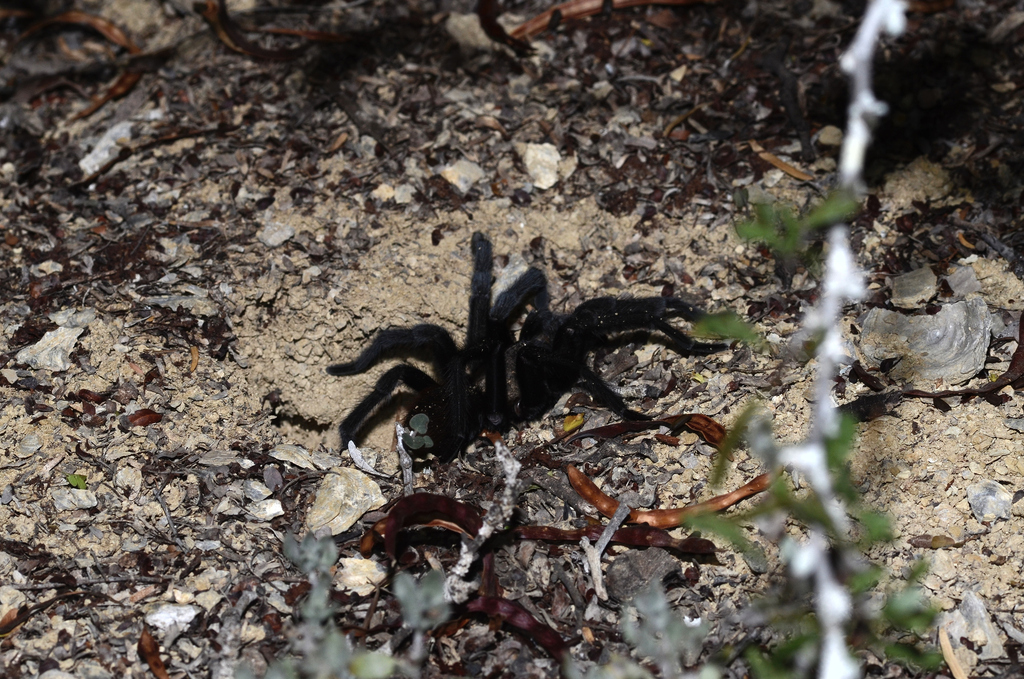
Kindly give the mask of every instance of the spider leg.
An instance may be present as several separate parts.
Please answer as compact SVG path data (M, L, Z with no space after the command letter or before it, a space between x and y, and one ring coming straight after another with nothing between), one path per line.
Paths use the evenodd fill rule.
M520 414L523 419L535 419L550 409L559 396L578 383L599 402L624 419L633 420L648 420L649 416L628 408L620 395L593 370L574 361L539 352L533 347L522 347L517 360L517 381L521 389L519 402Z
M395 328L384 330L378 333L371 344L352 362L336 364L327 367L326 372L334 376L345 376L363 373L377 363L385 353L397 350L408 351L426 348L432 352L435 363L443 365L449 362L457 355L458 350L449 333L439 326L428 324L422 324L407 328Z
M658 329L674 340L683 353L706 355L724 349L726 345L697 342L665 321L666 316L681 316L691 321L699 320L705 313L678 298L648 298L626 299L599 298L582 303L569 317L557 333L554 346L571 355L579 355L601 342L607 333L648 328Z
M349 414L340 425L340 431L343 448L349 441L354 440L357 433L368 417L385 401L389 399L392 393L399 383L403 383L416 391L422 391L438 386L437 382L424 372L412 366L403 364L394 367L385 372L377 381L373 389Z
M466 342L466 346L472 346L484 340L487 334L487 324L489 315L491 295L493 258L491 244L482 233L476 232L472 235L471 244L474 261L474 271L472 276L470 304Z
M725 349L729 346L722 343L708 343L696 341L686 334L671 325L665 321L660 319L653 322L654 327L675 341L678 349L683 350L680 352L690 355L709 355Z
M533 296L535 309L547 310L549 302L546 277L541 271L535 268L529 268L496 298L489 315L493 321L504 323L508 321L516 310L529 298Z

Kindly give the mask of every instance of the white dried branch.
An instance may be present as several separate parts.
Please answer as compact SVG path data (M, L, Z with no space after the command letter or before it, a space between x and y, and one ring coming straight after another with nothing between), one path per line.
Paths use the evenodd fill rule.
M595 593L600 600L604 601L608 599L607 591L603 583L603 572L601 566L601 557L610 542L613 535L621 526L632 510L626 502L620 501L618 507L596 543L592 545L587 537L582 538L580 544L586 557L594 587Z
M513 455L505 443L498 437L494 442L495 454L504 474L505 485L500 497L493 502L486 512L480 529L474 538L463 537L459 559L451 569L445 581L445 599L452 603L461 603L467 600L472 592L479 584L474 581L467 581L466 577L482 545L496 532L504 528L508 523L516 506L522 485L518 478L522 465Z
M414 488L413 483L414 479L412 466L413 462L411 456L404 447L404 435L406 432L400 423L396 423L397 448L399 457L399 461L402 473L404 493L406 496L414 494Z
M835 495L827 459L827 442L839 433L840 419L831 395L833 377L840 362L846 359L839 324L844 304L858 300L864 296L863 275L857 268L849 246L846 225L838 224L831 228L822 295L818 306L805 318L805 330L812 337L818 338L815 398L812 427L807 440L800 444L777 449L766 422L754 422L750 430L751 448L772 465L784 465L804 476L828 513L834 535L841 540L846 537L848 526L844 507ZM883 30L892 35L900 34L905 26L905 3L901 0L872 0L856 36L840 62L841 67L851 78L851 100L839 171L840 188L854 195L862 195L864 159L876 121L888 111L886 105L875 97L871 89L873 56ZM860 676L860 667L846 645L844 628L853 609L851 594L842 586L829 558L828 526L810 525L808 539L801 544L786 538L781 549L794 577L812 579L815 590L815 608L822 635L817 675L822 679L855 679Z

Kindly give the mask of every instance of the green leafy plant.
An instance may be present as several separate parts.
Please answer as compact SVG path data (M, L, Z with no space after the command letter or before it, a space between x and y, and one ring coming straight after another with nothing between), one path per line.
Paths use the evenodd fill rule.
M87 488L87 476L76 474L67 474L65 477L69 485L75 488L83 490Z
M431 437L426 434L429 423L429 417L425 414L421 413L417 413L410 418L409 423L410 431L405 432L402 437L403 442L406 447L411 450L417 450L421 448L430 448L434 445Z

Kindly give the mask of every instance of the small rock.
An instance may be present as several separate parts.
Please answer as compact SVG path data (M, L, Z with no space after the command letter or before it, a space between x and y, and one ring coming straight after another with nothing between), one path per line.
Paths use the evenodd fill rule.
M392 199L395 194L395 189L387 183L380 183L371 193L371 195L378 200L383 202Z
M307 450L301 446L290 444L279 444L269 453L270 457L274 458L281 461L288 462L298 467L309 470L317 470L312 458Z
M668 574L679 568L679 561L665 550L657 547L651 547L645 550L632 550L614 558L608 568L606 575L606 586L610 596L620 602L629 602L639 593L647 588L652 581L660 581Z
M910 309L916 308L933 297L936 293L937 283L937 278L929 267L925 267L892 279L892 291L891 300L894 306Z
M386 578L388 572L379 564L371 559L358 558L340 558L333 582L334 586L339 589L352 591L361 596L367 596L373 592L378 584Z
M254 480L247 480L243 482L243 492L251 501L258 502L263 500L271 496L272 492L264 483Z
M975 517L978 521L992 521L998 519L1009 519L1011 515L1012 495L1000 484L990 480L984 480L967 487L968 502Z
M63 265L52 260L48 260L35 265L34 265L29 268L29 272L32 276L39 277L48 275L52 273L58 273L63 271Z
M295 229L290 225L275 221L270 221L257 234L257 238L265 245L270 248L274 248L279 246L291 238L295 235Z
M306 524L308 529L314 533L327 528L333 536L346 530L368 511L382 506L385 502L379 486L365 474L354 469L335 467L325 476L318 489L314 502L307 515Z
M198 459L198 463L207 466L226 466L239 461L239 456L235 451L227 450L211 450L201 455Z
M196 607L191 605L165 604L145 616L145 620L150 626L165 632L173 626L183 629L198 615L199 611Z
M277 499L266 499L252 504L248 507L248 511L258 520L267 521L284 514L282 503Z
M76 675L57 669L50 669L38 675L38 679L78 679Z
M939 628L945 628L954 648L961 647L960 638L967 638L974 646L978 659L989 660L1004 656L1004 649L1000 637L993 624L984 602L973 591L966 591L959 607L954 611L941 615L938 622Z
M34 456L42 447L41 439L37 433L30 433L24 437L14 452L21 458L26 458Z
M87 177L96 173L109 161L119 153L120 140L130 140L132 136L132 123L128 121L122 121L110 127L97 142L89 154L82 158L79 162L79 167Z
M843 133L841 129L832 125L827 125L820 130L818 137L818 143L824 146L840 146L843 141Z
M395 188L394 197L395 204L402 205L411 203L414 197L415 189L411 184L402 184Z
M70 357L78 338L85 328L77 328L61 327L47 333L37 343L21 350L17 355L16 360L20 363L25 363L36 369L44 369L56 372L67 370L73 366Z
M467 160L462 159L442 169L440 174L450 183L457 188L460 192L464 194L477 182L484 178L485 174L482 168L477 164Z
M769 565L766 553L762 547L755 543L751 543L749 548L740 553L744 561L753 573L758 574L763 574L767 573L769 569Z
M960 298L964 298L969 294L981 292L982 287L973 268L969 266L961 266L956 269L945 277L946 281L953 293L954 297Z
M989 343L992 320L985 303L979 296L969 300L946 305L935 315L911 316L879 308L872 308L864 318L859 347L869 365L876 366L887 358L901 358L890 374L894 379L923 382L934 388L934 381L941 379L948 384L960 384L970 379L984 367Z
M555 146L549 143L540 144L530 143L516 143L516 149L521 157L535 187L541 190L545 190L555 185L559 179L559 164L561 160L560 154Z
M50 490L51 499L53 499L55 507L59 511L65 511L77 509L88 509L96 506L98 502L94 492L86 489L66 488L54 488Z

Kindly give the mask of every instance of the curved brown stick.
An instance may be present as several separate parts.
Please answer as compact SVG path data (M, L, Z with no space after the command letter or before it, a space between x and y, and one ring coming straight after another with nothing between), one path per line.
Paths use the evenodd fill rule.
M528 20L511 31L510 36L515 39L527 39L546 30L550 24L552 15L558 11L562 20L590 16L600 13L604 6L604 0L570 0ZM622 9L631 7L655 4L664 5L686 5L701 2L711 3L718 0L659 0L655 2L651 0L613 0L612 5L613 9Z
M685 518L692 515L722 510L752 495L762 492L770 485L771 475L766 472L738 489L703 502L679 508L646 511L632 510L625 522L643 524L659 528L671 528L679 526ZM585 475L573 465L569 465L566 470L570 483L579 494L607 517L612 518L620 503L604 493Z

